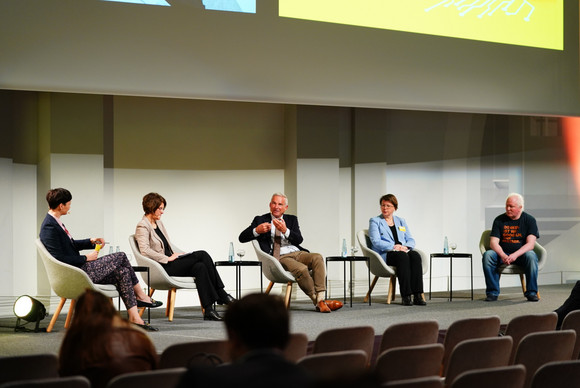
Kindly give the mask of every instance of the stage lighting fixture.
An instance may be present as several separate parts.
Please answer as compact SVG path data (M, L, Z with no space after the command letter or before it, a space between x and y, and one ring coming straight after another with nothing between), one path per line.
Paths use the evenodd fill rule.
M17 318L15 329L15 331L32 331L23 327L27 322L36 322L34 332L45 331L45 329L39 329L39 324L41 320L45 318L47 314L45 306L39 301L27 295L22 295L15 302L13 308L14 313ZM27 321L21 324L21 320Z

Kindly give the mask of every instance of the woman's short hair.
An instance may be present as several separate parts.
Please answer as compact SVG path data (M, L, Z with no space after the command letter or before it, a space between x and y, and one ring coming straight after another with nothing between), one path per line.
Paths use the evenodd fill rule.
M48 191L46 198L50 209L55 209L61 204L65 204L72 200L72 195L69 190L62 188L56 188Z
M383 201L390 202L394 207L396 211L398 208L398 201L395 195L393 194L385 194L387 195L383 195L380 199L379 204L382 205Z
M143 197L142 206L145 214L152 214L163 204L165 208L167 204L165 199L160 194L151 192L147 194Z

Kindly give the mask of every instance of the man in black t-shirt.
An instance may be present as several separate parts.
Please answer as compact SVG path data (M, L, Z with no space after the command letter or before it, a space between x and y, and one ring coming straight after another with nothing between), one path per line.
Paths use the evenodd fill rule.
M520 194L512 193L506 198L506 212L495 218L490 235L490 249L483 254L483 270L486 282L486 301L497 301L500 292L499 287L500 274L498 268L506 265L515 264L524 268L527 285L525 295L528 301L538 302L537 289L538 257L533 250L536 240L539 236L536 220L533 216L523 211L524 201Z

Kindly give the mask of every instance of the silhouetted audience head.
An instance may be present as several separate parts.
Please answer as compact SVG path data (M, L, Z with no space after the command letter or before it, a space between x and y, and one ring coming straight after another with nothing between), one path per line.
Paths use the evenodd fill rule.
M289 339L289 314L281 297L261 293L248 295L229 305L224 318L230 343L233 361L249 351L264 349L284 349Z

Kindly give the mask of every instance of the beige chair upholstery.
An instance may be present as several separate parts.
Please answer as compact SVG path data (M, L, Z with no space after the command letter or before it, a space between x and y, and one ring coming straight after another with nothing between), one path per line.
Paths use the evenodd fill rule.
M367 362L370 361L373 351L375 335L373 326L354 326L352 327L345 327L329 329L322 331L315 339L312 352L314 354L357 349L365 351L367 355Z
M527 292L526 291L525 274L523 268L515 264L508 265L504 265L500 266L498 270L501 276L503 274L515 274L519 275L523 293ZM535 252L538 258L538 272L544 267L547 259L547 250L543 247L536 241L534 248L534 252ZM479 246L481 254L485 253L486 251L490 249L490 234L491 230L485 230L482 234L480 240ZM538 290L537 296L540 298L540 294Z
M286 284L286 289L284 301L287 308L289 307L293 284L296 281L294 277L289 271L285 270L279 261L271 255L262 251L257 240L252 240L252 244L256 253L258 259L262 264L262 273L270 282L265 292L268 295L275 283L282 283Z
M442 365L442 376L444 375L450 355L456 345L465 340L479 338L494 337L498 336L500 327L500 318L497 316L489 316L485 317L480 317L468 318L457 320L451 323L447 329L443 343L445 350Z
M312 354L305 356L296 362L306 370L318 381L324 382L325 381L339 382L343 379L350 380L362 376L367 370L367 355L363 350L357 349L352 350L336 351L324 353Z
M530 387L533 377L540 367L550 362L559 361L570 361L574 347L576 336L575 330L561 330L559 331L552 331L532 333L525 336L520 342L518 346L514 363L524 365L526 369L526 379L524 385L525 388Z
M377 361L374 367L374 374L380 384L401 380L432 376L439 376L440 367L444 352L444 348L442 344L438 343L409 346L404 346L391 348L383 352L378 356Z
M572 360L570 361L564 361L550 362L545 364L538 369L534 375L531 385L532 388L555 388L553 387L565 388L580 387L580 360Z
M62 309L67 299L71 301L64 328L68 328L74 312L74 307L76 299L87 289L95 290L100 292L111 298L119 297L119 294L114 284L96 284L92 282L87 273L79 268L60 261L53 257L48 251L39 238L36 241L37 250L42 260L47 273L50 285L53 290L61 299L47 328L47 332L51 332Z
M510 364L513 364L517 348L522 338L526 335L533 332L550 331L555 330L557 322L557 315L554 311L549 313L539 314L530 314L522 315L512 318L508 323L506 328L505 335L513 338L513 345L510 360Z
M159 368L164 369L180 367L188 367L194 365L211 365L212 361L219 363L230 362L230 358L227 340L207 340L205 341L198 341L178 343L170 345L161 353L159 361ZM217 357L212 358L213 354Z
M368 229L362 229L357 234L357 239L362 251L363 255L370 258L368 265L371 273L375 276L372 282L369 290L365 298L365 303L369 298L371 293L380 277L385 277L390 278L387 299L387 304L389 304L395 299L396 285L396 268L392 266L388 266L383 258L376 252L371 249L371 243L368 234ZM423 274L427 273L429 269L429 256L424 252L419 249L415 248L413 249L420 254L422 263Z
M526 370L523 365L510 365L512 366L507 366L473 370L467 371L459 375L449 387L453 388L522 388L525 380Z
M169 321L173 321L176 296L177 289L196 289L195 277L185 277L169 276L160 263L141 254L136 242L134 234L129 236L129 243L137 263L141 266L149 267L150 275L150 296L152 296L155 290L167 290L168 292L165 316L166 315ZM173 251L179 253L184 252L172 245ZM142 314L143 308L140 313Z
M412 321L399 323L395 323L387 327L383 333L378 354L380 354L389 349L404 346L410 346L432 344L438 342L439 332L439 323L435 320L426 320L422 321Z
M461 342L456 345L451 354L444 373L445 377L445 385L450 386L457 376L464 372L471 370L497 367L508 366L513 342L512 338L508 336L498 337L500 336L493 337L469 339Z
M572 359L575 360L579 359L580 353L580 310L576 310L568 313L564 318L562 322L561 330L574 330L576 333L576 340L574 350L572 355Z

